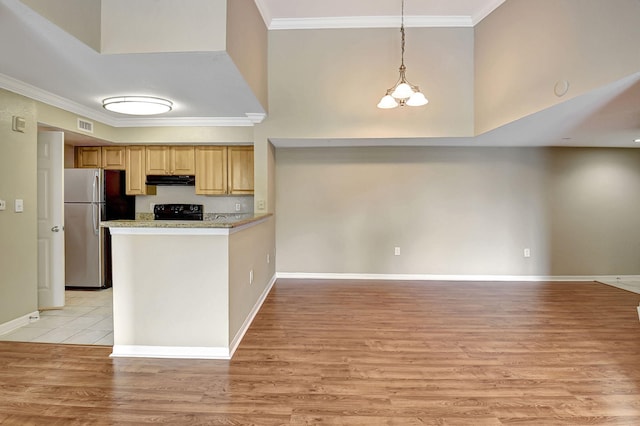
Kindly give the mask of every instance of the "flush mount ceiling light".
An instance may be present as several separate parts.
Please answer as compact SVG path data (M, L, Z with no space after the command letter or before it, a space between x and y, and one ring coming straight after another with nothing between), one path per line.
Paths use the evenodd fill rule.
M162 98L142 96L122 96L118 97L111 97L103 100L103 107L107 110L123 114L134 115L152 115L165 113L172 110L173 103L170 101Z
M405 39L404 20L404 0L402 0L402 6L401 25L400 29L401 35L401 65L399 69L399 78L395 85L389 89L377 105L378 108L389 109L399 106L420 106L425 105L429 102L424 95L420 91L418 86L413 85L407 81L405 76L406 68L404 64Z

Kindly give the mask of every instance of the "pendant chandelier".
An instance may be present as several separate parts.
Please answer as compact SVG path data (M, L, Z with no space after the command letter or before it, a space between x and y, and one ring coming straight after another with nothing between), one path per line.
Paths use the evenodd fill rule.
M399 78L395 85L386 91L386 93L377 105L378 108L389 109L399 106L420 106L425 105L429 102L424 95L420 91L419 87L408 82L405 75L406 69L404 63L405 41L404 18L404 0L402 0L402 4L401 25L400 29L401 35L401 64L399 70Z

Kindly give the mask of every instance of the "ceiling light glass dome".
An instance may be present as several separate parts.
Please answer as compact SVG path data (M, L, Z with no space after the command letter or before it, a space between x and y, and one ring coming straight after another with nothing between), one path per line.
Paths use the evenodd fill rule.
M172 110L173 104L171 101L162 98L142 96L122 96L118 97L111 97L103 100L103 107L107 110L123 114L134 115L153 115L165 113Z

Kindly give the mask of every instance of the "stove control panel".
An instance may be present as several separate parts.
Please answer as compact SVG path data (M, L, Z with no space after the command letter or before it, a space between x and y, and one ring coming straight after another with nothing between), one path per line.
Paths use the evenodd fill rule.
M199 204L156 204L154 207L154 220L203 220L203 205Z

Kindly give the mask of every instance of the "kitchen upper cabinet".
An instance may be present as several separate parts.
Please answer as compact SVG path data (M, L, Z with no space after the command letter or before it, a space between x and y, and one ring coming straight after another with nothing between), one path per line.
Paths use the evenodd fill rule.
M171 163L172 167L171 174L180 175L195 175L195 148L192 146L174 146L170 148L171 158Z
M254 151L253 146L228 146L228 194L254 194Z
M195 193L202 195L223 195L227 193L227 147L221 146L197 146L195 149L195 161L196 165L195 176Z
M109 170L125 170L125 162L126 150L124 146L102 146L102 168Z
M156 194L156 186L148 186L145 184L146 180L145 166L146 158L146 151L145 146L127 146L125 152L126 187L126 195L152 195Z
M193 146L146 146L146 166L145 170L147 175L195 175L195 150Z
M169 174L170 164L170 148L167 146L147 146L145 149L146 153L145 164L145 171L147 175L160 175Z
M80 168L101 168L109 170L125 170L125 146L80 146L75 148L75 167Z
M89 147L75 147L75 166L78 168L102 168L102 152L101 147L97 146L93 146Z
M197 146L195 150L196 162L196 172L195 193L202 195L223 195L227 194L246 195L254 193L254 169L253 146Z
M147 175L195 175L195 193L201 195L249 195L254 193L254 150L252 146L217 146L212 145L200 146L164 145L135 145L127 146L75 147L75 167L126 170L126 194L131 195L156 195L156 186L145 184Z

